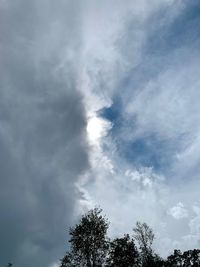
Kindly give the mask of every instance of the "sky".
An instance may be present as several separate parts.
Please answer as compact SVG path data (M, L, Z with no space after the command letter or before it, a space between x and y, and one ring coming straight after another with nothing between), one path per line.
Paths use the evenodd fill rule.
M154 229L155 237L154 248L164 258L176 248L184 250L200 247L200 202L199 198L200 182L200 77L200 4L198 0L100 0L56 0L0 0L0 238L0 265L5 266L10 260L15 266L46 267L56 267L67 249L68 228L76 222L84 212L99 205L110 221L109 236L114 237L131 232L137 220L148 223Z

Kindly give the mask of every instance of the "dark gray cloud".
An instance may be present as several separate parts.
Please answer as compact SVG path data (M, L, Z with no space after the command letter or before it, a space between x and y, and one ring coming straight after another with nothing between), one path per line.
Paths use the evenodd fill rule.
M0 234L1 238L0 247L0 265L5 266L8 261L14 262L14 266L48 266L60 258L65 249L66 230L71 222L74 208L80 196L75 185L80 176L88 167L87 145L85 141L85 127L86 123L85 112L82 102L82 97L76 84L80 53L80 45L81 41L78 20L79 6L77 1L76 6L70 1L39 1L18 0L14 1L0 1L0 139Z

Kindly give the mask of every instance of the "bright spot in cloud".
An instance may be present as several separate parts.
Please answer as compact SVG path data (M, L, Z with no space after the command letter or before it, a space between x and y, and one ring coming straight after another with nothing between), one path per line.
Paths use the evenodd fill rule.
M168 211L168 214L172 216L173 217L178 220L178 219L182 219L183 218L188 217L188 213L184 206L185 205L181 202L178 203Z
M104 119L96 117L91 117L93 118L89 118L87 126L87 132L89 140L91 143L95 143L97 144L99 140L103 137L105 137L107 133L111 127L111 123L108 121Z

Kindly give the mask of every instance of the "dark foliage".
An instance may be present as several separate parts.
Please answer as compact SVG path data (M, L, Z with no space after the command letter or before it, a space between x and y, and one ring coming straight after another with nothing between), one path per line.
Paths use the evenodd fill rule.
M152 245L154 238L154 234L152 229L145 223L137 222L135 228L133 228L134 236L135 240L137 241L139 245L141 262L143 267L149 267L154 266L154 259L155 257L153 255Z
M182 253L180 250L174 250L174 253L165 260L155 253L152 248L152 244L154 239L154 234L152 229L145 223L136 222L136 226L133 230L134 234L132 238L127 234L120 238L115 238L114 240L110 241L107 236L107 232L109 224L106 218L101 215L102 211L103 210L95 208L83 216L78 224L69 230L70 238L70 250L65 255L61 261L60 267L200 267L200 249L189 250ZM135 243L136 241L140 247L138 249ZM11 263L6 267L12 267Z
M173 267L177 266L184 267L200 267L200 251L199 249L195 249L193 250L189 250L182 253L180 250L174 250L174 254L169 256L167 259L165 267Z
M71 245L71 251L66 253L65 257L61 261L61 267L71 267L75 266L79 267L100 267L104 263L108 250L108 243L107 236L108 222L106 218L101 215L102 210L95 208L87 213L86 215L82 216L80 223L75 226L75 227L70 229L69 233L71 237L69 241Z
M113 240L110 244L109 258L108 256L106 267L116 267L114 266L123 267L130 267L139 266L139 255L138 251L136 247L133 239L131 239L129 235L125 235L125 236L121 238L117 238Z

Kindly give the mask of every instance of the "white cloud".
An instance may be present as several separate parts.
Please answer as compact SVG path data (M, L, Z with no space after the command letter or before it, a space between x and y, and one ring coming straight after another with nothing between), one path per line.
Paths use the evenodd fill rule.
M175 219L179 220L180 219L184 219L182 218L188 217L188 213L187 210L182 202L177 203L174 207L173 207L168 210L168 214L175 218Z
M165 31L184 10L187 6L186 1L153 1L139 1L135 2L127 1L125 5L118 2L112 3L103 1L96 6L96 2L90 6L85 14L83 27L86 31L82 59L83 67L80 80L80 88L83 93L87 113L96 115L100 109L110 107L113 103L114 96L120 98L122 105L121 115L123 122L117 134L107 135L109 128L105 127L95 135L103 138L98 138L98 148L90 150L91 171L87 173L87 178L81 185L88 193L89 203L101 205L111 221L111 234L130 232L136 220L145 221L155 228L158 237L155 245L164 256L176 246L180 245L180 248L187 248L187 241L184 241L184 236L190 233L191 208L198 193L197 179L186 179L195 172L198 162L198 143L200 130L198 122L200 113L198 100L199 96L199 51L192 48L191 44L184 43L172 49L166 45L164 51L159 51L159 46L155 48L155 53L149 54L145 52L145 46L149 36L154 33L153 37L159 40L163 38L160 32ZM167 155L165 159L170 161L167 172L158 171L154 168L135 168L133 159L131 167L119 153L117 144L122 140L131 142L154 135L161 143L166 142ZM160 15L159 10L162 10L162 19ZM112 5L113 13L109 12ZM145 64L148 70L146 74ZM180 181L184 181L184 186Z
M101 138L105 137L107 133L110 129L111 127L111 123L108 121L99 117L94 116L90 118L89 117L87 124L87 132L89 140L92 143L90 144L94 144L98 145L98 142L99 144Z

